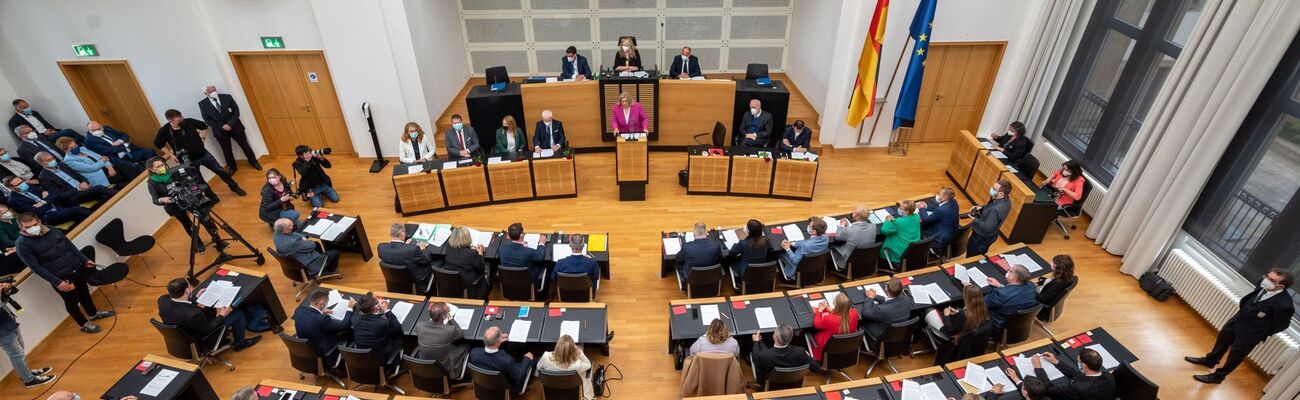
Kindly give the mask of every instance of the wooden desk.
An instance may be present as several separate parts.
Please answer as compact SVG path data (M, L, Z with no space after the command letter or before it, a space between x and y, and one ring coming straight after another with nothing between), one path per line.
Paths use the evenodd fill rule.
M484 168L470 164L451 169L441 169L442 180L448 206L451 207L487 203L491 201Z
M707 193L714 194L727 193L730 174L731 157L723 156L712 156L690 155L688 161L689 179L687 189L687 194Z
M659 81L660 105L664 114L672 116L659 122L659 137L654 144L662 146L687 146L697 144L693 136L702 133L712 133L715 123L721 123L725 126L731 121L736 92L736 82L731 80L680 80L671 79ZM702 141L707 144L711 142L711 137L707 137ZM732 143L724 138L724 145Z
M771 194L775 197L787 197L808 200L812 199L819 168L819 163L815 161L788 159L783 158L775 160L775 171L773 175Z
M1008 194L1008 198L1012 206L1004 222L1000 228L1001 233L1008 238L1008 242L1016 242L1019 240L1012 240L1013 237L1012 232L1016 228L1022 214L1031 208L1026 206L1035 201L1036 192L1022 181L1018 176L1008 170L1004 172L999 179L1005 180L1011 183L1012 188ZM1053 216L1055 215L1054 206L1051 211ZM1038 242L1041 242L1041 235Z
M634 141L628 141L621 135L616 138L616 157L617 181L620 191L620 201L645 200L645 187L648 181L648 139L644 138Z
M743 194L766 195L771 194L773 163L771 159L760 157L732 156L730 193Z
M511 162L487 165L488 179L491 191L490 196L493 201L515 200L533 197L533 185L530 164L528 160L516 160Z
M568 196L577 196L576 183L575 162L573 158L557 157L559 158L538 159L532 161L533 184L536 197L541 198Z
M1006 180L1012 187L1007 198L1011 201L1011 207L1006 219L998 230L1009 243L1025 242L1030 243L1040 243L1055 216L1055 204L1047 195L1040 196L1040 190L1026 183L1020 174L1011 171L1003 161L990 153L976 136L968 131L962 130L958 136L946 170L948 176L973 204L983 204L988 200L987 191L999 180ZM1022 171L1025 176L1032 177L1036 171Z
M763 392L753 393L752 398L756 400L760 400L795 399L820 399L817 387L802 387L798 388Z
M964 134L969 132L964 130L962 134L957 136L950 158L946 172L953 181L960 187L966 187L970 178L975 156L984 149L978 140L974 135Z
M442 192L441 176L435 171L431 173L421 173L394 175L393 180L394 191L398 199L400 199L399 206L402 213L409 213L429 211L441 209L446 207L446 202ZM408 167L405 165L395 165L394 169Z
M593 80L577 82L556 82L541 84L529 84L521 85L523 108L524 114L535 121L540 121L542 110L551 110L554 118L563 122L565 138L569 147L578 148L607 147L601 138L602 126L598 82ZM535 123L528 126L528 133L533 131Z

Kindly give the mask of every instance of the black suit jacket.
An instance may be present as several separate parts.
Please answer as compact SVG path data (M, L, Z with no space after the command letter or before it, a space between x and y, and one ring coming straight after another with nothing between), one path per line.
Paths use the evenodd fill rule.
M16 135L16 131L19 126L32 126L25 118L17 113L15 113L8 122L8 126L11 132ZM57 131L60 130L43 118L39 111L33 111L32 115L46 127Z
M486 267L483 257L471 248L449 248L446 253L444 264L447 269L458 272L466 284L471 287L484 278Z
M203 349L211 349L220 338L212 333L218 332L223 325L225 317L219 316L213 308L201 308L191 302L185 303L174 301L166 294L158 298L158 311L163 323L177 326L200 343Z
M47 199L57 204L65 204L71 201L74 202L80 191L78 187L69 185L68 183L54 173L46 169L41 168L37 178L40 182L42 187L51 194ZM59 164L59 169L78 182L86 182L86 179L81 175L65 167L65 164Z
M772 134L773 119L772 114L766 111L761 111L758 117L758 128L756 132L756 139L751 141L743 136L749 133L750 124L754 119L753 113L745 112L742 118L739 128L741 143L747 143L753 147L767 147Z
M1013 139L1011 135L1005 135L994 139L1004 149L1002 152L1007 158L1008 162L1017 163L1029 152L1031 145L1030 139L1022 135L1017 136Z
M228 94L218 94L218 99L221 106L219 109L212 104L211 99L206 97L198 102L202 118L212 132L218 135L222 135L243 132L245 128L240 119L240 111L238 106L232 96ZM226 131L221 127L226 124L231 125L232 131Z
M688 273L690 268L700 268L722 263L722 246L720 241L705 237L707 238L701 238L685 243L675 257L675 262L679 268L687 268Z
M395 355L402 350L403 340L403 331L401 323L391 311L383 314L362 314L352 317L351 321L355 346L360 349L371 349L371 354L381 362L387 362L394 359Z
M865 324L864 330L873 339L878 340L892 324L905 321L909 318L913 305L913 301L910 295L902 292L898 297L886 300L884 296L880 294L874 299L864 304L860 314L860 325Z
M1239 301L1239 311L1225 325L1223 329L1232 331L1235 335L1234 345L1256 344L1266 339L1270 335L1283 331L1289 326L1291 317L1294 313L1294 306L1288 289L1263 301L1256 301L1264 289L1257 288Z
M35 161L36 154L42 151L50 152L61 159L65 154L54 146L41 142L35 142L24 140L18 143L18 160L29 167L34 173L38 173L41 168L39 164Z
M535 125L533 141L534 145L545 149L551 147L551 137L553 136L555 142L561 146L561 148L567 147L567 141L563 129L563 124L560 120L552 119L552 132L548 135L546 128L545 122L539 120Z
M296 336L302 339L306 339L319 356L326 356L332 354L340 342L340 334L348 331L351 327L353 312L349 311L341 321L305 305L297 308L292 317L295 322Z
M791 345L783 348L769 347L761 341L753 344L751 355L755 370L757 380L761 385L772 370L777 367L788 368L809 365L812 372L821 372L821 367L803 348Z
M1109 372L1103 372L1097 376L1085 376L1072 362L1061 362L1054 365L1060 372L1068 378L1068 382L1063 384L1049 384L1048 394L1052 399L1076 400L1113 399L1115 395L1115 379ZM1042 368L1036 368L1034 374L1044 382L1049 382L1046 371Z
M378 244L377 249L380 260L388 264L405 267L416 282L418 287L423 287L429 280L433 273L431 257L425 250L421 250L418 245L414 244L394 242L389 242Z
M673 58L672 64L670 68L669 76L676 78L684 71L688 73L690 77L703 76L702 72L700 69L698 59L695 55L691 55L685 64L686 68L684 69L683 57L679 54Z
M1078 278L1076 274L1071 281L1063 281L1058 279L1054 279L1042 286L1036 297L1037 302L1044 305L1055 305L1065 293L1065 291L1072 283L1077 282Z

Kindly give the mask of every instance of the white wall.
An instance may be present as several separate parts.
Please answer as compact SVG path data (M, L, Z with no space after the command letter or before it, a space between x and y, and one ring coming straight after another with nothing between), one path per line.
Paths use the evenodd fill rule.
M470 74L464 48L460 20L456 3L451 1L431 1L409 0L405 2L410 34L426 105L429 112L428 119L423 120L411 119L420 123L427 132L436 132L434 123L462 88Z
M828 81L825 76L835 51L828 51L835 45L840 26L840 13L844 4L844 0L819 0L813 1L796 2L793 12L789 39L790 43L787 49L786 73L795 82L798 89L808 100L816 110L824 110Z

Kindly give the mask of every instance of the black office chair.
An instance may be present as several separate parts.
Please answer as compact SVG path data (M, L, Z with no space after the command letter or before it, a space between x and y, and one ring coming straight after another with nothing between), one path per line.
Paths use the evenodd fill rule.
M697 268L693 268L687 273L686 289L688 298L698 298L715 297L720 295L722 286L722 268L720 264L716 264L711 266Z
M764 293L769 293L776 289L775 283L777 274L779 274L779 261L772 261L764 263L749 264L742 276L737 285L735 274L732 274L733 280L733 287L737 289L742 295Z
M231 363L216 357L219 354L231 348L233 344L233 337L228 328L223 326L209 335L217 335L214 343L209 347L203 345L201 341L182 330L179 326L160 322L151 317L150 322L160 333L163 337L167 351L170 356L197 364L200 368L212 361L226 366L232 372L236 367Z
M1041 162L1032 154L1025 154L1020 161L1013 166L1020 172L1021 176L1028 178L1031 184L1035 173L1037 172Z
M871 373L880 361L885 361L887 365L895 374L899 372L890 359L905 356L912 358L913 326L918 323L921 317L914 317L905 321L891 325L878 340L867 335L863 336L864 346L864 353L874 358L864 377L870 377ZM877 341L873 347L871 341Z
M763 383L763 391L790 389L799 388L803 386L805 376L809 371L810 365L804 365L797 367L775 367L768 375Z
M1120 366L1112 372L1115 382L1115 397L1122 400L1156 400L1158 397L1159 386L1140 373L1127 362L1121 362Z
M833 335L827 342L822 352L823 356L823 362L822 367L826 375L825 383L830 384L832 371L838 373L847 380L853 380L844 371L857 365L865 331L859 330L852 333ZM805 341L811 346L816 344L809 333Z
M462 298L470 298L469 289L458 272L435 267L433 267L435 284L437 289L437 295L441 297Z
M404 266L397 266L380 261L379 266L385 281L387 292L406 294L417 294L414 280L411 275L410 271Z
M284 332L277 334L287 347L292 367L299 372L299 380L305 379L308 374L314 377L313 383L318 382L322 376L328 377L343 387L348 387L342 380L331 372L331 368L325 367L326 360L320 356L316 352L306 339L299 338Z
M711 145L716 147L725 146L726 126L720 121L716 122L712 132L700 133L694 136L694 139L697 144L703 145L707 143L701 142L701 138L710 137L711 139Z
M384 362L380 361L376 355L372 354L371 349L359 349L339 344L338 350L342 356L349 379L358 384L351 389L367 385L373 385L376 390L388 389L404 395L404 391L391 383L389 379L393 374L388 373Z
M1019 311L1004 322L1002 331L998 335L996 350L1000 351L1008 345L1019 343L1028 340L1031 334L1036 317L1042 308L1042 305L1036 305L1031 308Z
M767 64L756 63L752 63L747 65L745 77L746 80L755 80L760 78L769 77L769 69Z
M878 271L880 248L883 244L879 242L871 246L864 248L856 248L852 250L847 258L840 257L838 251L833 251L831 254L836 267L832 269L831 273L846 280L854 280L869 277L875 275Z
M784 287L801 288L809 286L814 286L822 282L826 277L826 267L829 261L830 257L828 249L824 251L804 256L800 261L796 268L795 279L793 283L780 283Z
M439 394L449 397L453 390L470 386L470 382L453 382L452 374L442 365L435 360L426 360L406 355L402 355L402 364L405 369L410 372L413 387L417 390L432 394Z
M1067 286L1062 292L1060 296L1054 304L1041 304L1042 308L1036 317L1034 323L1050 337L1054 336L1053 332L1045 324L1051 323L1057 320L1063 313L1066 300L1071 292L1074 290L1078 283L1077 276L1075 281Z
M583 396L583 382L577 371L558 371L538 370L538 377L543 389L543 398L546 400L582 400Z
M929 264L929 249L934 237L928 237L912 243L906 248L900 258L900 263L896 265L886 257L880 258L886 261L888 268L883 268L893 273L903 273L912 270L923 268Z
M498 268L502 295L506 300L521 301L537 301L537 294L541 291L532 277L528 268L504 265L502 265ZM545 280L545 274L543 274L543 280Z
M557 295L560 302L589 302L593 301L595 293L595 289L589 276L583 273L577 273L573 274L561 272L557 273L556 288Z
M129 309L133 308L126 301L117 283L125 279L129 273L129 267L126 263L119 262L106 266L97 268L87 276L86 282L90 285L99 287L112 286L119 297L119 304L125 305ZM80 249L81 253L91 261L96 260L96 248L90 244Z
M1083 205L1086 201L1092 189L1092 185L1090 181L1083 177L1084 181L1082 192L1079 200L1067 206L1059 207L1054 222L1062 232L1066 240L1070 239L1070 231L1066 230L1064 220L1070 220L1070 230L1077 229L1077 221L1083 212Z
M125 240L124 224L120 218L114 218L96 233L95 237L97 242L106 246L113 250L119 258L143 255L156 246L155 238L150 235L143 235L129 241ZM145 257L140 257L141 261L155 279L156 274L149 265ZM166 254L171 257L170 253Z
M966 252L972 231L973 224L967 224L961 226L955 231L941 257L940 263L946 263L953 259L958 258Z
M493 66L485 69L486 81L488 85L499 83L509 83L510 81L507 70L505 66Z
M509 383L499 372L486 370L471 363L467 365L467 372L471 375L476 399L483 400L506 400L512 398L512 395L523 395L529 385L532 375L532 367L530 367L521 390L517 393L511 393Z
M926 324L923 330L929 338L932 346L935 350L935 356L934 365L939 366L955 361L967 359L988 353L988 346L995 332L996 328L991 321L986 321L986 323L971 330L951 338L939 339L941 334Z
M295 296L295 300L299 298L303 292L318 286L321 280L328 279L342 279L341 274L337 273L325 274L324 267L315 275L310 274L307 268L295 259L283 255L269 247L264 250L273 257L280 264L282 272L291 282L292 286L297 287L300 283L302 286Z

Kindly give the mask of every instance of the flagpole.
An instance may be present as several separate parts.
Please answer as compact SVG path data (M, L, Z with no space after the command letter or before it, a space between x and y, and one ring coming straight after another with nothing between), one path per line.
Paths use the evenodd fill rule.
M897 72L903 58L910 50L907 45L913 40L909 34L901 51L886 89L886 99L897 76ZM873 139L877 129L879 121L882 119L882 115L877 115L877 116L873 123L873 128L869 136L868 143L869 145ZM883 113L883 106L881 110Z

